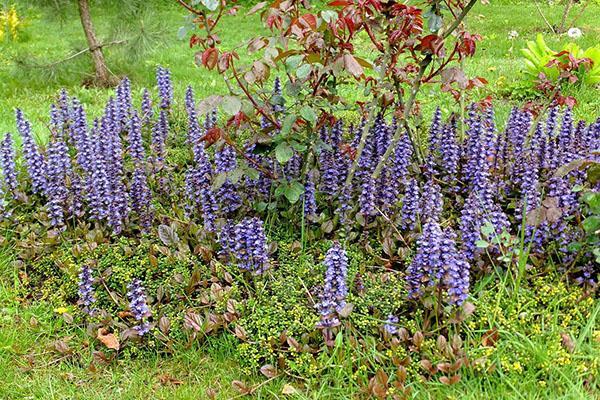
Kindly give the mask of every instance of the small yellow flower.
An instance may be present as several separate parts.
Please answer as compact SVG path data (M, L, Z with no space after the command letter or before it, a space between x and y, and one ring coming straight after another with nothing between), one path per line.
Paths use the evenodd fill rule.
M66 307L58 307L53 310L54 312L61 315L69 311L68 310Z

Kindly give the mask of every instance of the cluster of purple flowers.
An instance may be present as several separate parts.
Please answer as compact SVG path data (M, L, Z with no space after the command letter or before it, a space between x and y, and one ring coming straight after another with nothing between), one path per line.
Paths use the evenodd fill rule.
M348 269L348 258L345 251L337 240L327 252L323 264L326 268L325 276L325 280L320 297L320 302L317 307L321 316L321 320L317 326L324 328L334 327L340 324L338 314L346 307L346 297L348 293L347 279Z
M22 140L22 151L29 182L18 182L13 139L9 133L0 141L0 163L3 179L2 191L8 195L23 191L46 208L50 224L62 230L69 221L88 221L106 225L116 234L151 230L158 203L184 201L189 218L202 220L205 231L218 235L223 254L246 270L260 273L270 264L261 219L246 216L252 205L272 203L277 183L303 183L302 202L293 208L313 221L318 213L336 218L349 230L354 221L366 221L365 226L373 226L381 215L415 238L419 234L417 254L409 268L408 280L413 298L430 286L443 288L451 304L461 304L468 291L468 262L477 262L487 255L477 250L476 241L483 239L482 228L492 225L492 237L506 232L517 233L523 222L527 241L535 244L534 248L542 252L544 244L557 239L563 249L581 233L572 218L578 211L578 195L572 188L584 182L585 170L575 170L557 177L555 169L579 158L598 158L594 151L600 147L600 122L575 121L571 110L550 109L544 121L536 124L530 111L513 109L503 130L497 128L493 109L471 105L459 136L457 114L444 119L440 108L433 114L424 166L415 164L410 136L405 132L392 150L392 157L376 180L372 175L401 125L381 112L373 121L362 120L357 126L346 125L340 120L327 120L319 129L315 157L305 157L296 148L290 160L281 167L272 154L258 154L260 145L249 141L243 148L245 161L238 158L239 148L217 137L212 148L204 148L217 123L216 111L200 116L191 86L186 89L184 104L187 112L187 160L171 163L170 155L184 153L169 148L184 142L173 132L173 89L169 69L158 67L156 109L150 92L144 89L140 108L134 107L129 79L123 80L105 106L103 114L89 123L83 105L63 90L50 111L50 137L46 151L34 141L31 125L20 110L16 110L17 130ZM275 80L270 107L272 118L262 119L263 134L275 137L278 133L272 123L286 113L280 80ZM538 211L549 197L562 215L552 220L534 224L527 216ZM177 189L179 171L185 171L185 200L175 191L166 191L161 181L172 180L171 187ZM238 180L241 171L257 164L261 167ZM356 157L357 167L352 181L346 182ZM331 257L343 250L336 243ZM274 182L273 175L278 175L283 182ZM580 265L590 261L586 255ZM311 171L302 177L301 171Z
M263 273L269 266L269 260L266 235L264 230L262 221L256 217L244 219L233 228L233 232L234 242L226 245L232 249L231 253L238 267L244 270L257 274Z
M80 274L79 275L79 287L78 291L79 299L78 303L86 314L91 315L95 315L95 310L92 305L96 302L95 291L93 285L94 277L93 279L92 269L90 265L86 263L82 265Z
M160 108L164 110L170 108L173 100L173 88L171 80L171 74L169 69L158 66L157 69L156 76L158 91L160 99Z
M447 294L448 303L458 305L462 304L467 297L469 289L469 275L470 267L463 253L457 249L454 232L449 228L443 231L436 219L430 219L423 225L423 230L417 242L417 252L407 270L407 283L410 298L417 298L422 296L427 288L439 288Z
M2 170L7 191L14 193L18 185L15 162L15 148L14 150L12 135L8 132L0 143L0 166Z
M127 296L130 302L129 304L129 308L134 318L138 321L138 325L134 326L133 328L139 336L142 336L149 332L150 328L150 324L146 319L152 315L147 304L146 293L141 281L138 279L134 279L127 285Z

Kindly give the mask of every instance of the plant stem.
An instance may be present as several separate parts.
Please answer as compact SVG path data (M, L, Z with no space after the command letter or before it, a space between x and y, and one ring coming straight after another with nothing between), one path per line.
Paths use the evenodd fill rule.
M373 179L377 179L380 175L387 161L396 147L401 138L404 130L406 131L415 151L415 155L419 164L422 160L422 156L420 150L417 146L408 124L408 119L412 112L416 97L420 89L424 72L433 60L433 56L429 53L420 63L420 69L412 84L411 94L404 108L403 120L399 124L397 129L388 147L377 165L373 174ZM443 41L455 31L478 0L469 0L469 3L464 7L462 11L450 26L440 36Z

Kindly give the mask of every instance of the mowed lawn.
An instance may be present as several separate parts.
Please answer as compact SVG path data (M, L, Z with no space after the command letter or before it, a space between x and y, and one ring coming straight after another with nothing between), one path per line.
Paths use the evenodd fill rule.
M49 73L48 68L23 68L15 60L38 65L54 63L85 47L85 42L78 17L74 10L61 19L49 10L33 6L34 2L22 1L21 9L28 23L19 41L0 43L0 132L14 132L14 107L20 107L33 122L35 131L40 138L45 138L49 104L56 100L57 92L64 87L86 105L89 115L98 116L112 90L84 88L80 85L91 73L91 65L86 55L60 64ZM482 76L490 82L487 87L474 94L475 98L482 98L489 94L499 96L495 101L497 115L506 116L511 106L508 102L510 94L518 98L523 91L510 92L509 88L522 79L520 49L526 46L526 41L535 39L536 34L544 30L545 26L538 14L533 2L518 4L492 2L489 6L477 4L467 20L467 26L474 32L480 33L483 37L475 57L466 61L465 66L470 76ZM155 19L161 22L157 30L162 40L155 43L150 51L137 58L116 47L107 48L106 53L110 68L118 76L127 76L131 79L135 95L145 87L155 87L154 73L157 64L171 68L175 87L175 98L181 106L185 87L191 84L199 98L214 94L227 94L227 89L222 77L217 73L198 68L194 64L194 50L189 48L185 40L178 40L177 31L184 23L185 12L170 2L154 2L151 8ZM242 12L236 17L225 17L219 31L225 48L239 45L247 39L263 31L258 15L246 16ZM585 34L576 42L583 48L600 43L600 28L597 17L600 13L600 5L591 4L576 24ZM600 110L600 101L597 88L583 87L571 91L579 100L575 115L582 118ZM92 9L95 24L102 40L108 42L112 40L117 10L100 6ZM449 95L440 93L436 87L424 89L421 99L426 114L439 105L448 110L453 109L454 102ZM546 33L548 45L557 48L571 40L565 35L557 37ZM544 7L545 16L551 21L559 22L561 7ZM508 33L514 29L519 35L515 40L509 40ZM243 47L239 51L243 62L249 59ZM353 94L352 88L346 88L348 94Z

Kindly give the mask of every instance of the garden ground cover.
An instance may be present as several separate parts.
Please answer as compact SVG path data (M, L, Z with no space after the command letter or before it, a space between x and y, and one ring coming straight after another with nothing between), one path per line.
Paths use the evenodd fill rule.
M231 387L231 381L238 379L259 384L264 380L257 376L244 376L232 361L235 345L226 339L218 338L191 349L178 349L174 356L156 355L152 357L121 359L114 365L90 370L91 352L74 347L74 356L67 350L64 358L56 356L56 346L63 347L65 328L64 314L60 304L53 305L33 304L19 297L18 280L8 252L3 258L0 321L0 369L9 384L2 387L1 398L174 398L202 398L208 389L216 389L219 398L230 398L238 395ZM555 355L560 349L563 326L550 318L546 328L547 335L526 337L515 331L500 332L505 346L497 356L500 361L505 350L507 359L516 346L522 347L524 363L507 366L505 374L488 378L465 375L459 384L448 387L440 383L414 384L413 393L418 398L593 398L584 386L586 371L580 371L569 362L556 363ZM480 24L485 36L503 45L486 47L469 66L498 86L517 78L511 73L517 64L517 56L506 56L510 44L506 38L512 16L523 5L498 5L477 9L472 22ZM7 130L13 129L12 105L17 104L38 122L45 119L46 105L54 98L57 87L66 86L70 92L91 106L92 114L101 107L109 92L77 88L78 79L68 80L49 88L33 78L19 81L9 71L4 85L13 85L14 94L1 109L10 111L0 117ZM160 63L172 68L175 82L182 84L191 81L197 90L198 97L225 89L219 79L191 66L191 52L186 52L184 43L174 42L133 69L123 64L125 72L134 80L134 92L141 87L153 85L154 65ZM257 388L257 398L338 398L349 395L343 389L329 386L337 378L344 379L344 366L340 365L337 373L323 379L322 387L317 381L308 391L291 379L277 378ZM597 303L589 306L590 318L577 329L577 342L590 343L590 348L582 348L576 357L592 358L597 356L596 344L598 307ZM598 100L591 91L583 91L576 96L591 109L576 110L583 117L597 110ZM488 280L474 290L473 299L483 298L496 288ZM539 381L535 365L549 364L553 381ZM528 27L519 31L521 40L535 31L540 22L533 19ZM582 23L589 44L593 43L594 28L583 18ZM164 8L160 13L176 22L181 17L177 10ZM73 341L85 340L83 334L73 327ZM60 28L79 33L77 24ZM176 98L182 99L183 86L177 86ZM482 332L473 332L473 342L480 341ZM15 90L27 87L32 91L24 95ZM545 305L549 311L557 307L551 301ZM60 55L68 46L53 50ZM515 41L515 51L523 45ZM300 394L281 394L298 390ZM494 33L486 31L492 25ZM34 20L31 30L36 31Z

